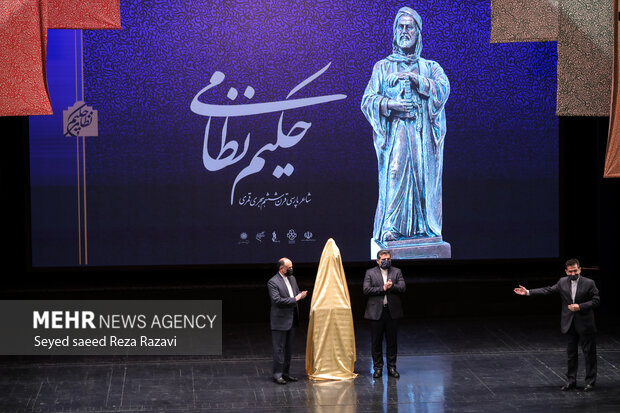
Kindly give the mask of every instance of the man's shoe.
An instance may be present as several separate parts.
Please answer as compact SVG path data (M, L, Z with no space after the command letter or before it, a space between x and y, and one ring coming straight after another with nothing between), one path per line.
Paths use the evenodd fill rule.
M299 380L295 377L287 375L283 375L282 377L285 381L290 382L296 382Z
M395 368L388 368L388 375L391 376L395 378L399 378L400 376L400 375L396 370Z
M594 390L594 385L592 384L588 384L584 387L584 391L587 392L589 392Z
M375 370L373 374L373 378L378 379L379 377L380 379L382 375L382 371L380 370Z
M568 391L576 389L576 383L568 383L562 387L561 390L564 391Z
M283 385L286 385L287 383L285 379L281 377L280 377L276 379L274 379L274 381L275 383Z

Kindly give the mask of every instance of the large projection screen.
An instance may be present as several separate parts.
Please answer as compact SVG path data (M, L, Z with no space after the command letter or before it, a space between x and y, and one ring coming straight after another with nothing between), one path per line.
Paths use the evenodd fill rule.
M558 123L555 113L557 51L555 42L490 44L490 5L489 1L446 0L408 3L375 1L337 2L315 1L190 1L162 0L153 2L121 2L122 30L83 31L49 30L47 74L55 115L30 117L32 228L32 260L35 267L73 266L182 265L266 263L287 255L297 262L316 262L327 239L335 239L345 261L368 261L378 192L378 172L372 129L359 107L375 63L392 53L392 24L399 7L412 6L422 17L422 57L440 63L450 82L450 95L445 107L446 129L443 165L443 239L451 244L453 259L509 259L558 257ZM97 112L98 136L65 136L63 113L80 97Z

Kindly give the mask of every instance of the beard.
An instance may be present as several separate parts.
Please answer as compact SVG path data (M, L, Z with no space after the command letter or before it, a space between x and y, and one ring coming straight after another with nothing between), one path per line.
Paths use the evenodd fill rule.
M399 37L397 43L400 48L409 50L414 48L415 46L415 39L408 35L404 34Z

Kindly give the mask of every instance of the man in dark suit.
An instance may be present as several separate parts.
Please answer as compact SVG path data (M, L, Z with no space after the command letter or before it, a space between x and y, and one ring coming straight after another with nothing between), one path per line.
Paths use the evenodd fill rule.
M374 370L373 379L382 377L383 361L383 354L382 349L384 336L386 340L386 361L389 375L396 378L401 377L396 369L398 320L403 317L403 311L399 294L404 293L406 289L405 282L400 270L391 266L391 253L387 250L382 250L377 253L377 266L366 271L363 286L363 293L369 296L364 317L371 320L371 348Z
M289 259L283 258L278 261L278 273L268 281L268 290L271 302L270 321L272 333L273 353L273 380L280 385L298 380L289 374L294 338L294 328L298 321L298 312L297 301L306 297L307 291L300 292L293 273L293 264Z
M514 289L515 294L532 296L559 293L562 302L561 323L561 331L568 336L567 354L568 358L568 368L566 373L568 381L561 389L564 391L576 389L576 377L578 369L578 345L580 341L585 360L586 372L584 391L592 391L595 385L597 373L596 338L596 329L593 309L599 306L599 292L593 280L581 276L581 268L578 259L571 259L565 262L566 277L562 277L555 285L547 287L528 290L522 286Z

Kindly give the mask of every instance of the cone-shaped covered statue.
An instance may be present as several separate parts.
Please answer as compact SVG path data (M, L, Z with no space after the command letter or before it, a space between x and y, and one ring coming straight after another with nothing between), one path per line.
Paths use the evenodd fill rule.
M339 249L333 239L329 239L326 244L322 253L316 278L312 298L306 348L306 372L311 380L344 380L353 379L358 375L354 373L354 365L356 358L355 338L349 293Z

